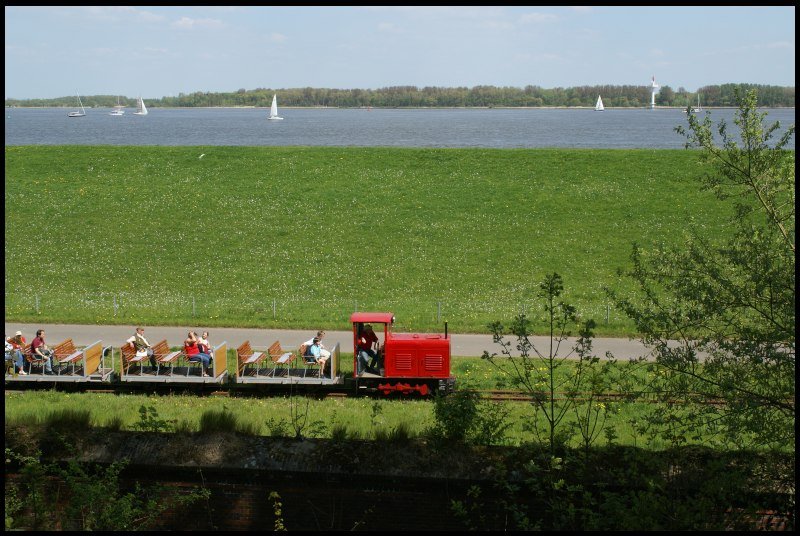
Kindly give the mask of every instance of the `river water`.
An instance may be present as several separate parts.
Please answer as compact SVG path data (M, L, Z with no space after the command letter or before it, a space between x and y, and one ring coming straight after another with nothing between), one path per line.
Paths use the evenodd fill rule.
M124 116L109 116L110 109L88 109L85 117L69 119L66 108L5 108L5 145L54 145L67 144L90 145L247 146L376 146L399 147L568 148L682 148L686 140L673 130L679 125L688 126L684 111L679 109L607 109L602 113L591 109L318 109L280 109L283 121L267 121L268 110L259 108L191 108L169 109L151 108L148 116L135 116L130 108ZM779 120L783 128L795 122L795 108L764 109L767 113L766 124ZM739 133L733 122L735 109L709 109L713 123L723 119L728 123L731 134ZM794 149L794 138L789 148Z

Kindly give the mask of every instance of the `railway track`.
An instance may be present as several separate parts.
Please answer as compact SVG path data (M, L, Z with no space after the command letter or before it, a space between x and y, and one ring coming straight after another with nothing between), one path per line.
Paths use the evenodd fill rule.
M631 395L619 393L596 393L580 392L575 396L571 396L564 392L557 392L554 397L555 401L568 400L583 402L589 401L604 402L619 402L627 400L639 402L662 403L666 402L655 392L644 392ZM515 401L532 403L533 398L531 394L522 391L506 390L478 390L477 392L482 399L495 402ZM727 403L721 399L699 399L695 401L707 405L716 405L721 406ZM685 404L686 400L673 399L665 401L668 403ZM547 393L542 393L543 400L547 400Z

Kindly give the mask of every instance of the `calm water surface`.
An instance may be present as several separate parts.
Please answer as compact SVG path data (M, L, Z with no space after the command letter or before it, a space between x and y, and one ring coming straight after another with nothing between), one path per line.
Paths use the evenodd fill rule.
M148 116L135 116L131 107L123 117L108 116L109 109L88 109L86 118L68 118L66 108L5 108L5 145L151 145L338 146L449 147L522 148L549 147L584 148L682 148L685 140L673 130L678 125L687 126L684 110L674 109L607 109L603 112L585 109L280 109L284 121L267 121L268 109L191 108L187 109L150 109ZM795 109L766 109L768 125L779 119L783 128L795 122ZM732 133L738 133L733 123L734 109L709 109L713 123L725 118Z

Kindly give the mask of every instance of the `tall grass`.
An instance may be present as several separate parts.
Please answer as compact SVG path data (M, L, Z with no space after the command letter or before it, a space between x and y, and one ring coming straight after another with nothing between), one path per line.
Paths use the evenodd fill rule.
M213 409L204 411L200 417L199 424L199 432L206 433L224 432L231 433L242 433L248 435L259 435L260 425L252 422L240 422L238 415L230 411L226 407L221 410ZM189 421L181 421L185 423Z
M625 289L615 270L626 265L632 242L680 241L683 226L691 220L710 234L725 233L723 209L708 193L698 192L694 178L700 173L696 152L672 150L461 149L334 148L323 147L188 147L18 146L6 148L5 203L6 321L191 325L344 329L353 310L390 310L396 314L400 330L439 330L446 319L452 332L485 332L487 322L539 309L533 294L543 274L557 271L564 277L569 299L584 315L598 320L598 335L632 334L634 325L619 312L608 308L602 285Z
M23 392L7 392L5 396L5 425L43 422L43 408L57 408L61 415L80 415L73 419L76 429L85 428L90 423L113 430L133 430L141 428L141 407L154 408L156 420L172 423L173 431L223 431L257 435L295 436L293 416L308 411L304 436L340 439L373 439L398 443L425 436L435 423L432 401L418 399L390 400L363 398L337 398L318 400L294 396L277 396L269 398L237 398L199 397L191 395L148 395L89 393L65 393L54 391L27 391ZM648 424L648 419L659 405L643 399L621 403L597 402L613 406L609 426L614 428L617 444L661 449L668 447L670 438ZM511 402L504 404L508 411L507 422L511 423L503 443L520 444L534 439L527 428L535 423L530 403ZM486 362L476 358L459 358L457 375L460 383L468 370L473 379L463 381L473 388L489 389L496 385L499 375L491 370ZM709 432L698 430L696 437L686 437L688 443L708 445L719 439ZM642 369L641 385L646 385L647 380ZM598 444L606 444L606 438L600 438ZM63 422L65 417L53 417Z

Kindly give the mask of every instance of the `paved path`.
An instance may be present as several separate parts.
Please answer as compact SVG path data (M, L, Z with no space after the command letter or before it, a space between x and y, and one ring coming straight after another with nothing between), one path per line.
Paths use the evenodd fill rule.
M119 346L135 332L135 326L48 324L27 324L5 322L5 336L11 336L19 329L29 343L33 340L37 329L45 329L45 339L51 344L56 344L71 336L76 346L85 346L99 340L105 345ZM208 328L210 341L215 345L226 340L229 348L236 348L247 339L255 349L265 349L277 339L285 349L297 348L301 343L316 335L313 330L275 330L248 328ZM629 360L650 353L639 341L622 338L595 338L593 342L594 354L603 358L608 350L617 360ZM451 334L451 355L460 357L481 356L485 350L499 353L500 347L492 342L491 334ZM205 328L150 326L144 325L146 338L153 344L165 338L171 346L180 346L190 328L201 333ZM322 344L331 349L338 341L342 352L352 351L352 333L348 331L327 331ZM544 353L548 351L550 340L546 337L532 337L532 343Z

